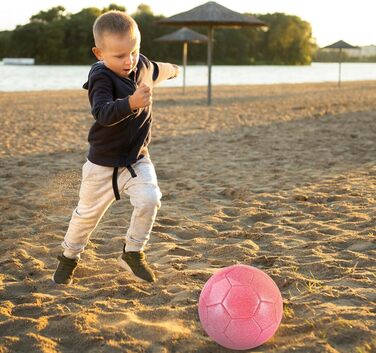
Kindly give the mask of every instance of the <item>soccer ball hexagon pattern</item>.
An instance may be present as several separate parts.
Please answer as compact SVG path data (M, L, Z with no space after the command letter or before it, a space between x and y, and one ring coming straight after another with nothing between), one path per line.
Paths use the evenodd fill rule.
M215 273L207 282L201 292L199 300L199 317L203 328L208 335L219 344L227 348L241 350L250 349L261 345L274 335L281 322L283 310L283 303L280 291L274 281L264 272L254 267L245 265L234 265L222 269Z

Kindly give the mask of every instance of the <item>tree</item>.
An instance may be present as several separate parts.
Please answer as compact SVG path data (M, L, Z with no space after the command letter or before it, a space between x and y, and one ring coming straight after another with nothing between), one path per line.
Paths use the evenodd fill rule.
M145 15L153 16L153 12L150 6L142 3L141 5L140 3L137 9L135 14L132 15L136 16Z
M252 43L250 39L248 34L258 30L255 28L251 28L251 31L245 31L246 28L237 29L227 28L220 28L214 32L215 40L213 51L214 51L214 64L223 64L230 65L243 64L243 65L252 63L249 57L250 47Z
M31 16L30 20L31 22L48 23L52 23L50 22L61 20L65 18L65 8L62 6L58 6L50 9L46 11L40 11L38 14Z
M149 6L144 4L140 4L137 9L135 13L131 15L137 23L141 34L141 52L148 57L153 60L170 61L174 56L176 59L178 48L177 44L169 48L168 45L155 42L155 39L162 35L167 33L171 30L157 24L158 21L164 17L160 16L155 16L152 10Z
M65 62L71 64L85 64L92 63L95 59L92 53L91 49L94 45L94 42L92 32L92 27L96 19L102 12L98 8L93 7L89 8L86 8L75 14L71 15L65 26L65 33L64 46L66 49Z
M64 19L45 24L41 30L42 35L38 38L37 47L37 52L36 59L38 63L49 64L64 64L66 61L64 44L65 34L65 25L67 20Z
M39 50L38 50L40 38L42 38L43 24L35 22L31 22L23 26L17 26L15 30L12 33L11 38L11 42L13 45L10 46L7 56L16 57L30 57L37 58L39 54ZM13 44L17 43L16 45Z
M13 31L0 32L0 56L35 57L37 64L89 64L96 60L90 49L94 46L92 27L96 18L103 13L112 10L125 11L125 7L112 3L107 7L100 9L94 7L86 8L75 14L66 13L65 8L61 6L54 7L46 11L41 11L30 18L30 23L23 26L19 26ZM253 64L257 63L295 65L309 64L316 47L312 39L311 28L310 24L297 17L280 13L255 15L270 26L267 31L259 28L248 28L234 29L220 28L215 31L214 52L214 64ZM156 16L148 5L140 4L132 16L138 24L141 34L141 52L153 60L181 63L182 47L175 43L157 43L155 39L176 29L156 24L164 16ZM190 63L206 63L207 45L190 45L188 54ZM207 34L203 27L191 28L203 34Z
M260 45L263 48L262 53L262 60L268 61L274 64L289 64L295 65L310 64L312 51L312 32L310 24L296 16L287 15L282 13L273 13L275 14L260 15L258 17L269 25L269 29L267 32L263 33Z
M0 58L7 57L11 47L11 41L12 31L1 31L0 34Z
M114 10L126 12L126 8L123 6L112 3L109 6L102 9L102 13L106 13L105 12Z

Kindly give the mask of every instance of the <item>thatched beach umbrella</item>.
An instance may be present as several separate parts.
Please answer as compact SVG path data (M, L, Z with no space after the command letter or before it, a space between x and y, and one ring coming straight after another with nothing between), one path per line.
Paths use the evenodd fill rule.
M215 2L211 1L187 11L159 21L158 23L165 25L182 26L204 26L208 27L208 104L211 105L211 70L212 58L213 32L215 27L228 27L237 28L245 26L266 26L266 24L255 17L238 13L231 10Z
M339 41L332 44L322 48L323 49L338 49L339 51L338 57L339 67L339 71L338 86L340 86L341 82L341 70L342 54L342 50L345 49L354 49L358 48L358 47L350 45L342 40Z
M185 93L186 81L186 69L187 61L188 47L188 43L203 43L208 41L207 36L201 34L190 29L186 27L184 27L172 33L167 34L156 39L156 41L176 43L183 43L183 68L184 66L183 75L183 93Z

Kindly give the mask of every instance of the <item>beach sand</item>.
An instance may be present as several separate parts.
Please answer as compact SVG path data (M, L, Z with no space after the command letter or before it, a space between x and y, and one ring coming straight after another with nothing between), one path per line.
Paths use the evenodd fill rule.
M0 260L0 352L96 352L147 352L151 353L190 352L230 352L210 340L201 328L197 310L198 298L203 285L217 269L238 263L256 266L271 276L280 288L284 301L284 318L275 337L253 352L365 353L376 352L376 229L376 81L346 82L339 89L334 83L283 85L213 86L213 106L206 106L206 88L188 87L185 97L178 88L155 88L154 93L154 128L150 151L158 176L163 199L146 253L159 279L155 284L140 284L116 266L116 258L120 253L132 210L127 198L114 203L95 231L78 267L73 285L67 287L54 285L51 279L70 216L77 203L82 164L86 161L88 128L93 123L85 91L47 91L23 93L0 93L0 206L1 255Z

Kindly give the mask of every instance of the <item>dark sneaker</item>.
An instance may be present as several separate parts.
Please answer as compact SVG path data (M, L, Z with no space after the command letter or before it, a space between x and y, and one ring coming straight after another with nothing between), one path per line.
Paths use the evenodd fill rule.
M131 273L135 278L135 279L144 281L149 282L154 282L156 279L154 273L148 265L146 261L146 255L141 251L139 252L124 252L118 259L119 265L124 269Z
M58 267L57 268L52 277L53 282L57 284L66 284L68 285L72 283L73 279L73 275L76 268L78 264L78 259L70 259L66 257L62 254L57 257L59 261Z

